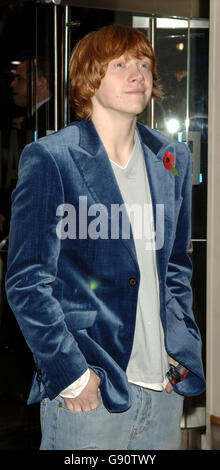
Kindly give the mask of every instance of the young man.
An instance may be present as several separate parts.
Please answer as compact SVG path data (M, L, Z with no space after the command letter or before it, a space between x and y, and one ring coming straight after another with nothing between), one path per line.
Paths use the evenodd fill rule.
M19 181L13 195L13 209L8 260L7 287L8 298L29 346L33 352L37 368L28 403L41 401L42 449L177 449L180 444L180 421L182 412L183 396L199 394L204 390L200 335L191 310L191 265L187 253L190 237L191 170L189 153L186 146L170 140L159 133L137 123L137 117L144 109L152 96L159 96L154 52L146 37L138 31L126 26L111 25L90 34L80 41L73 51L70 62L71 92L72 101L78 121L58 132L26 147L20 161Z
M43 57L38 57L37 62L37 73L38 75L35 84L35 62L33 58L26 58L17 66L13 81L11 83L12 95L14 103L19 107L26 109L26 115L13 119L13 127L25 131L35 131L37 126L37 134L38 138L46 135L47 131L54 128L52 93L51 92L51 80L50 65L47 59ZM27 139L27 134L25 145L29 142ZM30 87L32 93L30 97Z

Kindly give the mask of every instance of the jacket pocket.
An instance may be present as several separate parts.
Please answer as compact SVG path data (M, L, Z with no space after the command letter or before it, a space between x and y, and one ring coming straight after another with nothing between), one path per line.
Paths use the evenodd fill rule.
M69 331L73 332L73 331L82 329L86 329L92 326L95 321L97 314L97 310L82 310L80 311L75 311L67 312L65 315L65 321L69 330Z
M171 297L169 301L167 302L166 307L167 311L169 315L173 313L179 320L182 320L184 317L184 313L183 313L179 304L175 298L176 297Z

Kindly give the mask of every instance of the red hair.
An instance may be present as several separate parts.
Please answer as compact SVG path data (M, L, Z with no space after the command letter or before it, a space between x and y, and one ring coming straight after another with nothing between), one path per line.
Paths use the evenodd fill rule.
M122 25L105 26L98 30L90 33L77 43L72 52L69 65L69 70L71 83L70 102L78 119L90 120L92 116L92 103L91 98L99 87L107 69L108 63L112 60L124 54L139 58L146 56L151 60L152 64L153 85L152 96L158 98L162 96L158 81L156 69L156 59L151 45L149 41L143 33L131 27Z

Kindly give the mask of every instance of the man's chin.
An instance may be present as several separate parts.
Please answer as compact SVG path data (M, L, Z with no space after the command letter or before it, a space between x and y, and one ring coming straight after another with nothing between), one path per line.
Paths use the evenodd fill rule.
M13 101L16 106L20 107L25 108L25 104L19 101L21 100L17 99L16 95L15 95L11 98L13 98Z

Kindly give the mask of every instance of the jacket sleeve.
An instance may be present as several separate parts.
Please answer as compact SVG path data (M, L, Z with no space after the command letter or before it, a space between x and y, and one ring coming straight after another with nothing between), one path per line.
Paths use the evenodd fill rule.
M169 258L167 276L167 284L169 295L166 308L167 310L167 338L166 336L168 354L176 360L190 371L185 380L175 386L176 390L185 394L196 394L204 390L205 382L201 354L201 336L192 311L192 290L191 286L192 270L192 264L188 252L191 236L191 206L192 184L192 177L191 156L189 151L183 143L182 148L184 151L183 157L185 171L180 176L182 179L180 185L180 198L181 202L176 223L176 230L171 253ZM195 391L192 393L188 391L193 390Z
M6 280L6 290L9 304L15 315L28 345L33 354L41 375L41 380L47 394L51 399L77 379L87 370L88 365L73 336L68 330L60 303L53 295L52 283L62 282L56 277L61 245L61 241L56 234L56 228L59 218L56 214L57 206L64 202L64 192L60 172L55 160L42 143L36 141L25 148L20 158L18 183L12 195L12 213L9 240L8 265Z

